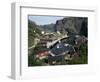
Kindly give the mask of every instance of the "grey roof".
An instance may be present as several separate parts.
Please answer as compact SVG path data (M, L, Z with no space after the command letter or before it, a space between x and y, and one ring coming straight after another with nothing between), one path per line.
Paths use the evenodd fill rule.
M64 55L59 55L57 56L50 56L48 57L48 61L62 61L64 59Z
M64 43L59 43L55 45L51 50L52 53L56 55L60 55L64 52L69 52L73 51L73 47L69 45L67 46L64 45ZM59 48L56 47L59 46Z

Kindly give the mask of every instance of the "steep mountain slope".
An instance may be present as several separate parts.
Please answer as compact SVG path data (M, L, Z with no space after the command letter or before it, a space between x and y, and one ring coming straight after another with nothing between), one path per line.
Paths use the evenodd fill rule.
M39 37L40 33L41 35L41 31L38 27L37 29L38 26L35 24L35 22L28 20L28 47L31 47L34 43L35 38Z
M44 30L44 31L53 32L56 30L54 28L55 24L48 24L46 25L40 25L40 28Z
M83 17L84 18L80 17L67 17L69 18L65 18L61 20L57 20L56 24L55 25L55 31L60 31L61 33L66 32L68 32L70 34L80 34L80 33L84 35L85 35L87 34L83 32L86 31L87 33L87 18Z

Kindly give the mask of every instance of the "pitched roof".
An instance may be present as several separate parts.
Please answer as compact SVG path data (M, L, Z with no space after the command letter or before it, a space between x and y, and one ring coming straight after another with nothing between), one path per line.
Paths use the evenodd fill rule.
M55 55L57 56L50 56L48 57L48 61L62 61L64 59L64 55L57 55L59 56Z
M51 50L52 53L56 55L59 55L63 53L64 52L68 52L73 51L73 47L69 45L66 46L64 43L59 43L55 45Z

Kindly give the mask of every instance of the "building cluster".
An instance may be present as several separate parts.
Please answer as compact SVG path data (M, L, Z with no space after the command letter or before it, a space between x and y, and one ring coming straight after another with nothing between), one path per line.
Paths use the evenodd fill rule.
M87 42L87 41L86 37L77 35L73 36L67 37L62 38L57 41L57 37L53 34L47 34L43 36L40 38L40 42L36 45L39 46L42 48L43 46L45 49L41 51L36 54L36 59L38 60L42 60L46 58L47 58L48 62L45 62L49 65L51 65L64 64L66 62L71 60L75 58L79 58L80 54L79 48L81 44L82 43ZM53 44L54 45L50 45L48 48L48 42ZM53 42L56 41L55 43Z

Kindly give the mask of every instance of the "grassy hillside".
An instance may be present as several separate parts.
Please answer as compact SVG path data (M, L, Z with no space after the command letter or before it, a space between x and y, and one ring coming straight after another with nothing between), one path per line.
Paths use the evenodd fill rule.
M34 43L35 38L38 38L40 36L41 32L42 31L38 28L36 27L38 27L35 23L35 22L28 20L28 47L30 47L35 44Z

